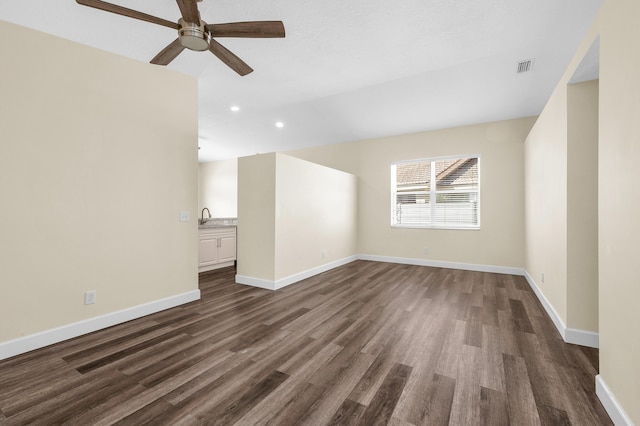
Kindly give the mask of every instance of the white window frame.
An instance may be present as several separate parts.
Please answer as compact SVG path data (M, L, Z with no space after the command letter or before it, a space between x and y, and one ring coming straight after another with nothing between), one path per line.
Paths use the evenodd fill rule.
M440 229L469 230L480 230L481 220L481 157L478 153L474 155L460 155L403 160L391 163L390 169L391 197L391 226L399 228ZM396 166L402 164L410 164L431 162L434 163L439 161L471 159L472 158L477 158L478 176L478 189L469 191L470 192L477 192L477 224L467 225L459 223L430 223L418 224L414 223L408 224L396 223L396 205L397 197ZM437 194L450 193L454 191L445 192L437 190L436 179L435 177L436 169L432 163L430 181L432 184L429 191L431 210L431 218L435 217L435 213L437 201Z

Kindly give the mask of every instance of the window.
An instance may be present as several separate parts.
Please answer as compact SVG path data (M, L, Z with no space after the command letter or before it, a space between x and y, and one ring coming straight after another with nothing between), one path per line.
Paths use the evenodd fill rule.
M480 229L480 156L452 157L414 160L400 162L392 164L391 169L392 226L422 228Z

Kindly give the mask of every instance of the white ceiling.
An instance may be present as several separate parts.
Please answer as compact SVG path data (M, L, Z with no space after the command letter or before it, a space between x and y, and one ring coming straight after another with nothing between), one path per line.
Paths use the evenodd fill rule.
M185 51L168 67L199 78L199 108L200 162L278 151L520 117L539 114L597 12L603 0L407 0L392 2L385 0L321 0L205 0L198 4L203 19L209 23L260 20L283 20L287 32L284 39L217 39L256 70L242 78L209 53ZM0 19L12 22L146 62L177 37L175 30L79 5L74 0L7 0L0 3ZM115 0L111 2L173 21L179 19L179 10L174 0ZM515 74L518 60L536 58L532 73ZM232 105L240 105L240 112L229 111ZM281 121L286 125L278 130L274 122Z

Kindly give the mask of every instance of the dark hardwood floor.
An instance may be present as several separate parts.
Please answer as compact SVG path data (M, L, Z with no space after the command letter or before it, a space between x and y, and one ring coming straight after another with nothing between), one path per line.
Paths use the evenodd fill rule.
M598 363L598 351L564 343L523 277L424 267L357 261L275 292L235 284L233 267L200 276L202 300L0 362L0 425L42 424L103 425L184 425L193 424L326 425L612 425L593 390Z

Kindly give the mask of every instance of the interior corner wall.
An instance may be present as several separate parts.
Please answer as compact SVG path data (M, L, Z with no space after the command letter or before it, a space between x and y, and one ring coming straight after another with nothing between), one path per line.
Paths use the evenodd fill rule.
M640 281L638 271L638 242L640 238L640 199L638 195L640 143L640 52L637 45L640 38L640 3L636 0L605 0L600 16L600 65L599 178L599 286L600 376L636 425L640 425L640 333L637 328L640 323Z
M180 210L195 213L197 206L197 82L194 78L0 21L0 92L2 99L0 106L0 190L2 206L0 210L0 344L42 334L54 329L178 295L197 292L197 226L195 220L179 222ZM97 296L95 305L84 305L84 293L95 289Z
M291 151L290 155L343 170L358 176L358 253L382 259L402 259L408 262L445 262L449 264L496 267L501 270L520 270L524 264L524 141L536 118L524 118L483 124L404 135ZM479 154L481 159L481 230L416 229L390 227L391 211L390 166L395 161L467 154ZM429 248L429 255L424 253L424 248Z
M335 262L341 262L356 255L357 239L357 178L351 174L281 154L276 154L276 241L275 276L276 282Z
M525 239L526 255L525 268L530 279L544 296L561 322L562 328L597 333L598 329L598 225L597 205L598 147L598 81L592 81L575 84L567 84L570 73L567 78L557 87L527 138L525 145Z
M238 158L238 215L237 238L237 276L271 282L275 281L275 254L276 242L275 238L276 218L276 154L271 153Z
M567 224L539 220L539 203L544 202L536 178L552 173L559 178L567 173L551 156L540 155L537 150L546 149L552 156L554 148L543 146L553 143L557 152L566 151L565 111L567 104L567 84L595 39L600 36L598 147L598 319L600 373L596 382L598 395L616 424L627 425L640 424L640 362L640 333L636 332L640 320L640 289L637 270L637 242L640 238L640 198L635 196L640 175L637 160L640 149L640 78L640 50L636 47L640 36L640 3L635 0L605 0L601 10L578 50L527 140L525 157L526 173L526 268L536 280L542 270L548 270L548 246L541 240ZM566 306L572 307L573 300L563 301L573 291L553 276L551 281L540 288L558 312L563 311L566 319ZM554 209L567 209L557 205L550 205ZM553 186L549 183L547 189L553 191Z
M567 95L566 86L555 90L552 96L528 136L525 143L525 269L565 325L567 320L567 154Z
M227 160L199 163L199 183L198 187L199 199L198 213L200 213L206 206L209 210L214 218L230 218L237 217L238 205L238 161L236 158Z
M356 253L357 225L357 178L347 173L284 155L272 153L239 158L238 163L238 239L237 282L272 289L276 289L308 277L345 262L353 260Z
M598 98L599 84L597 79L567 86L567 262L567 327L597 333L598 329Z

